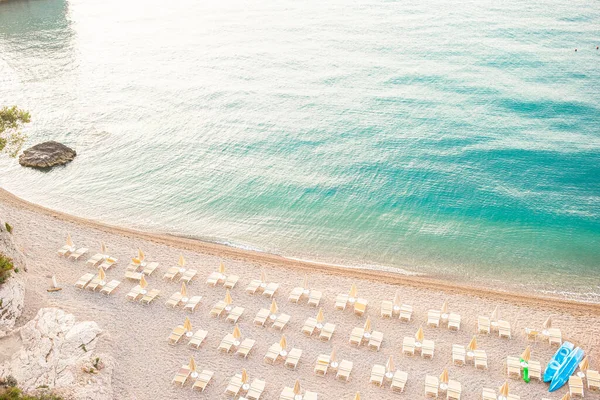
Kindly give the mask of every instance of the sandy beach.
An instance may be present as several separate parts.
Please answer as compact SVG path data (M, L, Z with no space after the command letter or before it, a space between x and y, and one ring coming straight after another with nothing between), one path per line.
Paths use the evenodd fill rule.
M546 364L556 350L545 342L527 342L523 328L539 328L550 314L554 326L562 329L563 337L583 347L591 357L593 369L598 369L600 318L600 305L514 293L447 283L426 277L408 276L386 272L353 270L295 260L182 238L134 231L123 227L114 227L57 212L29 203L0 190L0 213L13 226L15 240L28 259L26 307L20 323L29 321L41 307L59 307L83 320L95 320L104 332L100 347L116 359L113 381L115 399L157 399L228 398L223 394L231 376L245 368L251 377L267 380L263 399L278 399L284 386L292 386L298 377L304 389L318 392L320 399L352 399L355 392L360 391L363 399L424 398L424 381L427 374L438 376L447 367L451 378L462 383L464 399L480 399L482 387L497 388L506 380L504 364L507 356L519 356L528 344L532 347L532 359ZM261 268L265 269L268 281L281 283L275 297L281 311L291 315L291 321L284 329L289 345L303 350L297 371L289 370L281 364L267 365L263 360L269 346L279 341L281 331L252 325L259 308L268 308L271 300L263 296L246 294L245 287L259 277ZM226 294L223 286L209 287L204 281L223 261L229 273L241 276L231 294L235 304L246 308L238 323L243 336L258 341L247 359L219 352L217 348L222 338L234 328L223 318L211 318L208 311ZM90 248L90 256L98 252L101 240L107 244L110 255L119 259L118 265L107 272L107 278L122 280L121 286L109 297L72 286L81 275L95 270L85 266L86 257L76 263L57 257L56 250L62 246L68 232L77 246ZM501 316L512 324L512 340L501 339L494 335L478 335L479 348L487 351L489 370L481 371L470 365L459 367L451 364L452 344L467 345L476 330L477 315L490 315L498 305ZM309 287L323 291L322 305L326 321L336 323L336 330L330 343L304 336L301 329L306 319L315 316L317 310L303 303L294 305L287 300L291 290L302 283L305 274L309 274ZM149 288L161 289L161 297L149 306L127 301L124 296L137 283L124 278L125 268L140 247L150 261L160 262L159 268L148 280ZM185 256L189 267L199 270L197 279L187 287L189 295L203 295L200 307L192 314L165 306L165 301L180 288L180 283L162 280L167 268L175 265L180 255ZM401 395L393 394L387 384L383 389L368 383L373 364L384 364L390 355L394 356L396 367L408 373L406 392ZM186 363L194 355L199 368L215 371L215 377L204 393L193 392L189 384L183 389L170 384L179 366ZM323 378L315 376L313 370L318 354L330 354L334 347L339 358L355 362L348 383L337 381L332 373ZM194 328L209 331L207 339L198 351L183 343L170 347L166 340L173 327L182 323L187 314ZM369 315L374 329L385 333L380 352L350 346L348 342L352 328L363 325ZM422 325L427 339L435 340L435 354L432 360L403 356L401 350L403 336L413 336ZM428 308L439 309L445 300L450 310L463 316L459 332L425 326ZM567 390L566 386L554 394L547 393L547 384L510 379L511 392L525 399L559 399ZM381 300L392 300L398 289L404 302L414 307L413 320L409 323L380 318ZM370 301L366 314L360 318L348 310L333 310L336 294L348 292L352 283L357 284L359 295ZM6 359L14 345L14 337L0 341L1 359ZM55 294L47 292L53 273L64 288ZM599 393L586 393L586 398L600 399Z

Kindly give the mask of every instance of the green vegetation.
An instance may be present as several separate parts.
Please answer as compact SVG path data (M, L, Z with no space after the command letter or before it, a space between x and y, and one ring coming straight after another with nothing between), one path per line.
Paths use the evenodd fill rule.
M45 393L38 395L33 396L24 394L17 386L18 382L13 376L10 375L5 378L0 378L0 400L63 400L62 398L51 393Z
M16 387L9 387L4 389L0 389L0 400L63 400L62 398L53 394L49 393L48 394L44 393L39 395L33 395L35 396L25 394L19 389Z
M13 264L11 259L7 257L2 254L0 254L0 284L4 283L10 276L10 274L13 269Z
M11 234L12 234L13 229L11 225L7 222L6 221L5 226L6 230Z
M29 112L20 109L15 106L11 107L6 107L0 108L0 152L8 153L10 157L15 157L21 149L27 137L21 133L20 130L23 125L30 122L30 116Z

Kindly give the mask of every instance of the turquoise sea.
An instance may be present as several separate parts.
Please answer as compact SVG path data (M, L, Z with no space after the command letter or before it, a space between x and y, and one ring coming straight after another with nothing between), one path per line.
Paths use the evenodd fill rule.
M194 237L287 256L361 267L391 267L494 288L522 288L600 302L600 49L600 2L583 0L486 0L453 2L434 0L231 1L83 0L15 0L0 4L0 105L18 105L32 112L28 145L53 138L72 146L80 153L72 164L47 173L21 168L15 160L0 159L0 186L26 199L58 210L115 224Z

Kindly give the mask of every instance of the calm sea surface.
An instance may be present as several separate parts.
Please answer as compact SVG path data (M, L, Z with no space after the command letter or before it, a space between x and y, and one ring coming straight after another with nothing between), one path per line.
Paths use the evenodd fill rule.
M600 2L584 0L441 1L435 0L230 1L84 0L18 0L0 4L0 105L16 104L32 112L28 145L53 138L75 147L79 154L72 164L47 173L21 168L15 160L0 159L0 186L38 204L115 224L189 236L294 257L359 266L393 267L496 288L527 288L600 302L600 49Z

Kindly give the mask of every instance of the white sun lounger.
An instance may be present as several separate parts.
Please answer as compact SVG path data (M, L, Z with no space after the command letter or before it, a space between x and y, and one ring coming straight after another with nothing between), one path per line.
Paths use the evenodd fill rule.
M252 280L248 287L246 288L246 292L250 294L254 294L258 291L259 292L261 292L263 288L261 286L263 282L259 280Z
M245 309L242 307L234 307L229 313L226 319L228 321L234 323L236 323L243 313Z
M310 294L309 295L308 305L311 306L318 307L322 297L322 292L317 290L311 290Z
M453 344L452 347L452 360L454 364L459 365L465 365L466 361L466 351L464 346L463 345Z
M351 372L353 368L353 362L346 360L342 360L339 365L337 370L336 379L346 381L346 383L349 379Z
M391 387L392 391L399 392L403 392L408 379L408 375L407 373L403 371L397 370L394 374L392 380Z
M401 307L400 312L399 319L402 321L406 322L410 322L412 315L413 311L413 307L412 306L403 304Z
M203 370L199 375L192 387L194 389L200 389L198 390L204 391L207 385L208 385L212 378L214 374L215 373L209 370Z
M194 279L197 274L197 270L193 269L187 269L181 276L179 280L188 284Z
M220 317L224 310L227 305L224 301L221 300L214 305L210 312L210 315L214 317Z
M192 337L188 343L189 346L193 348L198 349L201 345L207 336L208 332L204 330L198 330Z
M403 342L403 346L402 348L403 354L407 355L414 356L415 352L416 342L414 337L404 337Z
M180 268L178 267L170 267L163 276L163 279L167 279L172 281L174 278L180 274Z
M254 320L254 324L257 325L264 326L264 325L270 314L270 311L267 309L261 308L263 309L260 309L256 316Z
M302 354L302 349L292 348L288 354L285 362L285 366L294 370L297 368L299 360Z
M150 262L143 268L142 273L148 276L149 276L158 268L159 264L158 262Z
M368 347L369 349L379 351L383 340L383 333L378 331L372 331L370 339L369 337Z
M335 308L336 309L341 310L345 310L348 300L349 297L348 294L340 294L336 297Z
M275 283L269 283L265 289L263 293L266 296L270 298L272 298L279 287L279 284Z
M74 285L78 288L83 289L91 282L95 275L91 273L87 273L82 276L79 279Z
M68 259L74 261L78 261L82 256L88 252L88 248L80 248L73 252L68 256Z
M255 378L252 382L248 391L246 395L246 398L250 400L259 400L265 388L266 384L266 382L257 378Z
M382 386L385 374L385 368L383 365L375 364L372 368L370 380L370 383L375 384L379 386Z
M335 330L336 325L331 323L325 323L322 329L321 330L319 337L321 341L330 341Z
M272 326L277 329L282 330L287 324L290 320L291 316L286 314L281 313L283 314L279 314L276 320Z
M142 303L148 305L159 296L160 292L160 290L156 289L151 289L147 294L142 297L141 302Z
M308 336L311 336L315 331L315 327L316 329L317 322L316 318L312 317L309 317L305 322L303 327L302 329L302 333Z
M179 370L175 376L172 381L172 384L178 384L182 386L185 384L191 373L191 371L187 365L183 365Z
M184 310L194 312L200 303L201 299L202 301L202 296L194 296L185 304L184 309Z
M140 285L138 285L131 289L131 290L126 296L127 299L133 301L137 301L141 296L141 289Z
M237 350L236 354L241 355L245 358L247 358L249 354L256 342L256 341L252 339L246 338L241 343Z
M438 310L429 310L428 313L428 318L427 325L433 327L439 327L441 315L441 312Z
M167 301L165 304L170 307L174 308L178 306L181 302L182 297L183 297L181 293L179 292L175 292Z
M239 276L235 275L229 275L225 281L224 286L227 289L233 289L237 283L239 279ZM255 381L257 380L256 378Z
M273 343L269 348L266 355L265 354L264 360L265 362L269 362L272 364L276 363L275 362L279 357L282 349L279 343Z
M86 261L86 266L91 267L97 267L103 260L105 255L98 253Z
M105 285L104 286L100 291L100 293L105 293L103 294L110 295L121 283L121 282L117 280L111 280L110 282Z

